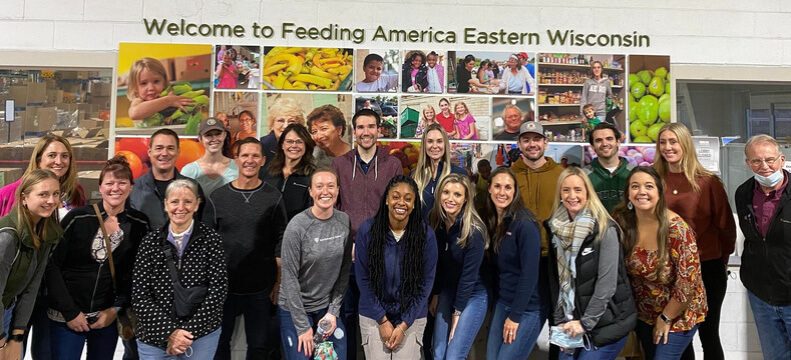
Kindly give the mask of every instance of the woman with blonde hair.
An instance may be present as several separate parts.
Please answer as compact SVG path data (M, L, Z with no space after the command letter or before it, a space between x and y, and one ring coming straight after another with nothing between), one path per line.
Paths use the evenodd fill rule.
M488 236L485 225L473 206L474 190L467 176L458 174L449 174L442 179L439 186L439 201L435 203L429 217L430 223L435 230L439 252L439 257L435 290L439 290L439 295L435 295L437 305L433 341L434 359L463 359L467 357L486 315L488 299L487 291L480 273L480 269L488 243Z
M476 120L470 112L468 107L465 102L461 101L454 104L455 119L454 126L454 131L457 135L457 139L468 140L479 140L479 136L476 124Z
M267 124L270 132L260 139L264 153L266 157L264 167L265 168L272 159L276 156L278 147L278 141L281 135L288 125L294 124L298 124L304 127L306 122L305 114L299 103L295 100L291 98L278 98L267 108Z
M706 292L709 311L704 322L700 325L699 334L703 350L707 357L723 359L724 355L719 334L720 313L726 292L727 282L727 265L730 254L735 250L736 228L732 210L723 184L717 176L703 167L697 157L691 134L687 127L680 123L673 123L664 126L659 133L655 151L660 155L653 165L666 184L664 195L669 209L679 214L689 225L695 234L699 252L701 271ZM691 344L684 353L683 359L694 359L694 351Z
M59 177L48 169L35 169L24 174L20 181L14 197L14 205L9 213L0 220L0 296L3 310L0 314L0 323L3 327L0 331L0 359L20 359L23 355L23 341L38 293L39 288L51 251L57 242L61 232L56 211L61 200L61 195ZM48 326L36 327L36 331L48 332Z
M685 348L691 343L700 323L705 319L707 310L706 294L701 276L701 268L694 233L683 219L676 213L667 208L664 182L653 167L639 166L631 171L627 179L627 187L624 192L624 201L614 210L614 217L623 230L622 245L624 249L625 262L631 285L638 318L635 330L644 350L647 359L680 359Z
M434 107L429 104L425 104L422 110L422 115L421 120L416 128L415 137L419 137L424 134L429 125L438 123L436 116L436 111Z
M451 164L451 149L447 134L440 124L435 123L428 126L421 139L421 149L417 165L412 174L412 177L415 181L418 187L423 208L423 215L426 219L434 205L435 191L438 183L446 176L451 173L466 175L466 171L462 168Z
M633 329L636 322L636 310L625 268L620 243L620 229L598 198L592 183L580 167L568 167L559 176L552 216L544 223L552 240L549 270L550 294L552 298L554 326L551 331L551 342L566 350L560 354L560 359L615 359L625 344L627 334ZM588 344L588 348L558 341L562 336L578 341L576 345Z

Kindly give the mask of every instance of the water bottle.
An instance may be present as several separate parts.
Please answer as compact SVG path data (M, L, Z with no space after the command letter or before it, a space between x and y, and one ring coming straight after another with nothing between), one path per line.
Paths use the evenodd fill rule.
M326 332L331 328L331 324L329 320L325 319L322 319L319 323L317 327L316 331L314 334L314 342L316 345L321 343L325 341L324 336L325 332Z

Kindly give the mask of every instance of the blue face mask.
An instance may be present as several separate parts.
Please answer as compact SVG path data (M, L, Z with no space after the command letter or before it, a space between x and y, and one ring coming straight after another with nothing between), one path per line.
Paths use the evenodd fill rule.
M754 177L756 181L764 187L773 188L783 180L784 176L782 168L776 171L768 176L764 176L754 173Z
M588 349L588 346L586 346L585 335L583 334L579 335L576 337L572 337L564 332L561 326L552 326L550 329L550 343L556 345L561 348L565 350L569 350L579 348L584 348Z

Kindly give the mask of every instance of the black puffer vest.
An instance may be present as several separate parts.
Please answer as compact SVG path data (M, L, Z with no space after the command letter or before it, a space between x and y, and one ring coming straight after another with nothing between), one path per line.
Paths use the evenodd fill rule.
M593 329L586 329L592 343L596 346L601 346L616 342L628 334L636 326L637 314L631 288L625 266L623 253L620 249L616 291L610 300L605 311ZM580 253L576 258L577 276L575 280L575 319L580 320L594 293L598 276L600 242L595 240L599 230L595 226L593 233L586 238L580 247ZM554 246L550 246L549 264L551 304L557 304L559 295L559 283L556 252ZM547 221L545 224L548 234L552 234ZM608 226L613 227L618 226L610 220ZM583 251L587 254L582 256Z

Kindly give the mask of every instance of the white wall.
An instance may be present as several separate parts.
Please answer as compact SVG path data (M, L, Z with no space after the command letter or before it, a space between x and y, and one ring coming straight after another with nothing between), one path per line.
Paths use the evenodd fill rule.
M542 35L542 45L527 47L526 51L547 50L562 52L616 52L670 54L674 63L745 65L791 65L791 2L780 0L707 0L694 2L686 0L670 0L659 2L635 1L613 3L570 0L562 2L500 0L494 5L479 6L480 1L461 0L405 1L296 1L102 0L3 0L0 15L0 49L106 51L116 49L118 43L123 41L237 43L256 44L265 42L254 38L231 40L147 35L142 24L142 18L184 19L195 22L239 24L249 26L253 21L274 25L289 21L306 26L325 26L329 24L366 28L370 34L378 24L391 28L439 29L461 31L466 25L489 31L498 30L544 32L548 29L572 29L584 33L630 33L634 31L651 36L651 47L646 49L628 49L569 47L551 47ZM349 42L303 41L304 45L359 46ZM514 50L521 47L505 46L483 46L488 50ZM437 48L474 48L468 45L441 45ZM411 47L409 43L398 47Z
M323 27L332 24L366 29L368 40L376 26L381 24L387 28L453 30L460 34L464 27L476 27L483 31L492 31L541 32L542 44L529 46L429 45L438 49L571 52L582 53L668 54L673 62L675 78L729 80L791 80L791 72L778 66L791 66L791 1L781 0L688 0L596 2L576 0L552 1L498 0L495 5L479 6L480 0L321 1L173 0L0 0L0 65L29 65L111 67L115 65L115 52L119 42L153 42L304 45L330 46L420 48L428 45L413 44L365 43L283 40L233 39L151 36L145 33L142 18L185 19L192 22L240 24L249 28L253 21L278 27L281 22L293 22L299 25ZM761 359L754 325L746 296L739 280L731 279L724 307L721 331L727 359ZM573 29L579 33L638 33L650 36L650 48L552 47L544 34L547 29Z

